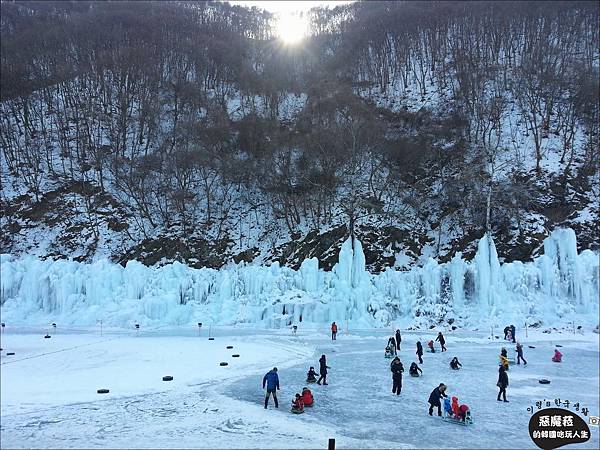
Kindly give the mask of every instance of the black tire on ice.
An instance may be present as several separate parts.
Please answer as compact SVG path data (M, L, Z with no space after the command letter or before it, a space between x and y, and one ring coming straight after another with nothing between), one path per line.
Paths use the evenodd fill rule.
M222 362L221 361L220 366L226 366L229 364L226 362Z
M99 394L105 394L109 393L109 390L107 389L98 389L97 392Z
M225 348L229 349L233 349L233 346L228 346Z
M233 354L232 357L237 358L241 356L238 354Z
M550 384L550 380L544 379L540 379L539 382L541 384Z
M171 381L173 380L173 376L163 376L162 379L164 381Z
M13 352L7 352L6 355L9 356L15 355L15 353Z

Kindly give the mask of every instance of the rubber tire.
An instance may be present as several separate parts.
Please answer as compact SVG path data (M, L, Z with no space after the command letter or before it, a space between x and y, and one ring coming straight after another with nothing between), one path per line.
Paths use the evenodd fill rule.
M207 339L210 341L214 341L214 338L210 337Z
M218 365L223 366L228 366L228 363L226 362L222 362Z
M233 349L233 346L228 346L225 348L229 349Z
M173 380L173 376L163 376L162 379L164 381L171 381Z
M97 392L99 394L105 394L109 393L109 390L107 389L98 389Z
M554 346L559 347L564 347L560 344L557 344Z
M550 384L550 380L544 379L540 379L539 382L541 384Z
M52 337L49 335L45 335L44 338L47 339Z
M232 357L237 358L241 356L238 354L233 354Z
M528 348L534 349L537 347L529 345Z
M16 354L13 352L9 352L5 354L8 356L11 356Z

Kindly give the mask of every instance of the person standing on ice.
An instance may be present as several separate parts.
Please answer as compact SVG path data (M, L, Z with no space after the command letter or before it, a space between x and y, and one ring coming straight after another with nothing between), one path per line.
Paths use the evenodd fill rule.
M320 377L318 381L317 380L317 384L321 385L321 380L323 381L323 385L328 385L327 381L326 383L327 369L331 367L326 365L326 358L324 354L323 354L319 360L320 366Z
M512 342L515 343L516 343L516 330L515 326L511 324L510 327L510 329L512 337Z
M503 331L504 331L504 340L507 340L508 332L510 330L510 326L506 326Z
M445 346L445 339L441 331L438 334L438 335L435 340L439 342L441 346L442 350L441 350L442 352L447 350Z
M397 329L395 333L396 347L398 351L400 350L401 340L401 334L399 329Z
M337 331L338 331L337 325L336 322L333 322L331 326L332 340L336 340Z
M503 365L499 365L499 376L497 384L499 388L499 392L498 394L497 401L501 401L501 394L503 397L503 402L509 402L506 398L506 389L509 385L509 381L507 372Z
M276 391L280 389L279 384L279 380L276 366L263 377L262 386L264 390L266 384L266 392L264 404L264 408L267 409L268 404L269 400L271 394L273 394L274 403L276 408L278 408L278 401Z
M430 405L429 410L429 415L432 415L434 407L437 407L438 412L438 416L442 416L440 399L447 397L445 393L446 389L446 385L444 383L440 383L440 385L433 390L430 395L428 401Z
M416 353L419 359L419 363L422 364L423 364L422 356L423 354L423 349L420 340L416 342Z
M392 390L392 394L400 395L402 387L402 374L404 370L403 366L399 357L396 356L392 362L390 367L392 374L393 385Z
M523 356L523 348L520 342L517 342L516 348L517 356L517 364L520 364L520 360L522 359L524 363L524 365L527 365L527 363Z

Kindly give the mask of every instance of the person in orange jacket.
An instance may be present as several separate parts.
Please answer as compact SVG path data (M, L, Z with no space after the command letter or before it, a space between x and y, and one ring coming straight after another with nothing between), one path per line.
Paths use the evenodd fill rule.
M304 406L308 407L312 407L314 402L314 398L311 391L306 387L304 387L302 391L302 399Z
M331 326L332 340L336 340L337 331L338 331L337 325L334 321Z
M455 417L457 417L459 416L460 408L459 410L458 398L455 396L451 397L452 403L451 405L452 411Z

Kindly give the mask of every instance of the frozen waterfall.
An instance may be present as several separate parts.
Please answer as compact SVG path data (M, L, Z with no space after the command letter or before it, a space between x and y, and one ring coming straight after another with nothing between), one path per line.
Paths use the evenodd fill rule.
M441 264L430 258L424 266L404 272L389 269L377 276L367 272L361 242L348 239L342 245L337 263L331 272L322 271L316 258L305 260L298 271L277 265L260 266L242 263L218 270L190 268L177 262L160 267L148 267L131 260L125 267L105 261L88 264L66 260L44 261L31 257L16 258L10 255L0 256L0 288L2 321L17 324L46 324L53 321L74 325L91 326L101 319L106 325L129 326L136 322L147 325L179 325L200 322L219 324L249 323L267 327L280 327L303 322L313 323L348 322L355 327L387 326L391 323L424 325L451 320L460 326L477 326L488 324L539 322L550 325L572 321L597 325L598 312L599 256L588 249L578 255L575 232L570 229L557 229L544 241L544 254L531 263L516 262L500 264L493 240L487 233L480 241L473 261L464 261L460 252L448 263Z

